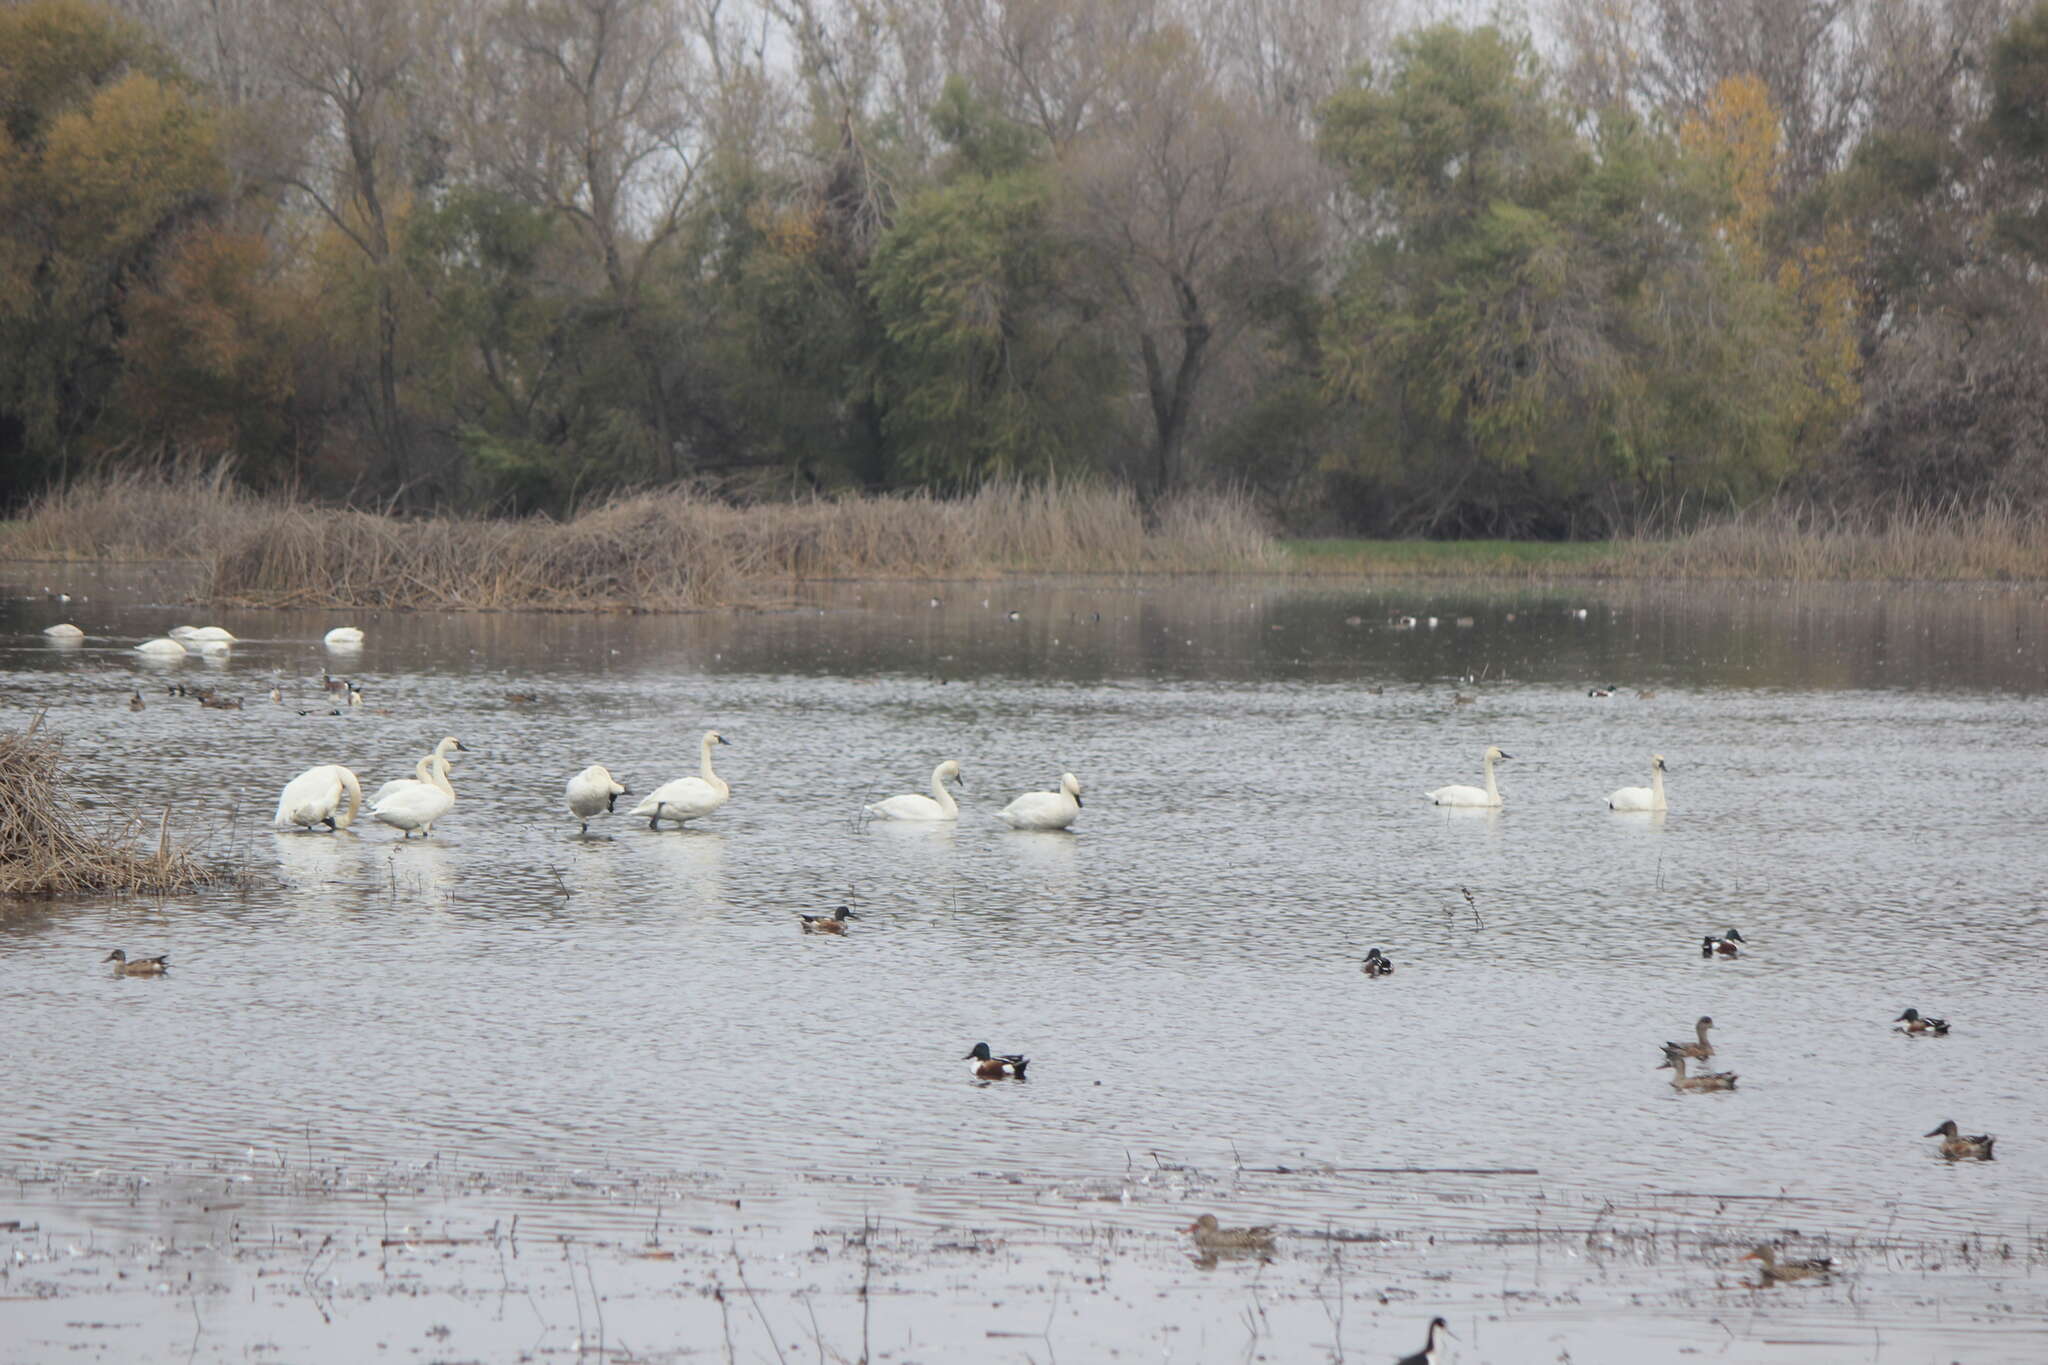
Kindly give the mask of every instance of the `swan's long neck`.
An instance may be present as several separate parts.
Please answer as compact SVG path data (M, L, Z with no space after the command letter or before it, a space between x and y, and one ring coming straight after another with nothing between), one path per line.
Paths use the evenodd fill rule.
M434 776L433 766L440 758L438 751L425 756L417 763L415 773L415 780L428 785L437 785Z
M432 769L430 778L431 784L453 799L455 795L449 776L451 767L445 758L437 753L429 761Z
M1489 753L1484 761L1485 790L1490 802L1499 805L1500 797L1496 782L1495 761Z
M1661 765L1653 765L1652 790L1652 805L1654 809L1664 809L1667 805L1664 788L1664 772Z
M944 765L942 764L934 769L931 782L933 798L942 810L950 817L957 817L958 811L957 804L945 784L943 777Z
M724 785L714 772L712 758L715 741L707 736L701 743L700 775L705 782L716 788Z
M344 828L350 825L359 811L363 800L361 788L358 780L351 770L342 767L340 774L342 784L348 796L348 810L336 820L336 828Z

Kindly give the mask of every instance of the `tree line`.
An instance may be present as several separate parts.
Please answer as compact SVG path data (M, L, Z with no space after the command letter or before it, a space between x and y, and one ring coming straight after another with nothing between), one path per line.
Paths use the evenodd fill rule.
M692 480L735 497L836 489L969 489L993 478L1110 477L1154 500L1194 485L1242 485L1298 530L1567 537L1670 524L1787 492L1824 504L2037 505L2048 490L2048 5L1989 0L1554 0L1535 24L1397 26L1394 4L1341 0L495 0L32 0L0 9L0 485L13 502L53 482L175 455L230 455L247 482L398 508L560 514L621 489Z

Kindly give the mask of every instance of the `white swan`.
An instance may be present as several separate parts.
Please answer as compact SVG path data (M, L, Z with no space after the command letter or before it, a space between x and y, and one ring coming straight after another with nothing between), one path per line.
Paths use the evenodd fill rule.
M628 788L614 780L606 768L601 765L592 765L568 780L566 794L569 810L582 821L581 833L587 835L589 819L601 812L614 812L616 796L631 793Z
M1650 787L1624 787L1609 794L1606 801L1611 811L1645 811L1660 812L1668 810L1664 788L1665 761L1662 755L1653 755L1652 770L1652 783Z
M357 778L351 770L338 765L326 765L310 769L291 780L283 790L273 822L278 827L302 826L309 828L323 824L333 831L346 828L354 819L362 804L362 792ZM344 793L348 799L347 810L337 815Z
M1426 793L1425 797L1439 806L1499 807L1504 803L1496 784L1495 761L1513 758L1496 747L1489 747L1484 754L1485 784L1483 788L1466 785L1448 785Z
M371 805L368 814L381 822L401 829L403 837L408 838L415 829L425 836L431 835L431 825L453 807L456 795L449 780L449 762L438 749L424 761L430 781L405 781L395 784L398 788Z
M48 637L66 639L75 639L82 638L84 634L82 629L73 624L66 623L52 626L45 629L42 633Z
M330 648L343 648L362 645L365 633L359 628L351 626L343 626L331 629L323 636L323 643Z
M1054 791L1035 791L1022 794L997 813L999 817L1015 829L1044 830L1065 830L1078 815L1082 807L1081 784L1072 772L1062 774L1059 788Z
M657 829L660 820L666 818L680 824L709 814L725 804L730 794L730 786L713 772L712 755L714 745L729 744L715 731L706 731L700 744L700 775L676 779L653 790L629 812L630 816L648 816L651 829Z
M223 628L216 626L208 626L189 630L185 638L206 642L234 642L237 638Z
M186 646L176 640L165 637L148 640L135 646L135 650L148 655L169 657L174 656L182 657L187 654Z
M412 778L395 779L385 783L369 797L368 804L373 807L386 798L409 786L416 785L437 786L431 770L435 759L452 766L454 753L467 751L457 738L449 736L438 743L435 748L419 760Z
M959 812L957 804L944 784L948 779L965 788L958 761L947 760L934 767L931 778L932 796L914 793L897 795L864 807L867 813L886 819L914 821L944 821L957 820Z

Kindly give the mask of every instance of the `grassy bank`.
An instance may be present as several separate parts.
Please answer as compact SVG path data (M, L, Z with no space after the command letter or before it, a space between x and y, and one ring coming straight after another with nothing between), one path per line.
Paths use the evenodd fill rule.
M1793 503L1774 504L1668 538L1632 537L1598 542L1273 540L1250 500L1231 494L1192 494L1162 506L1151 519L1127 490L1098 485L991 485L968 497L852 496L742 505L680 489L620 498L568 521L399 518L247 493L220 468L179 474L129 474L50 495L0 530L0 557L53 559L195 559L209 564L212 597L252 605L486 609L680 609L759 600L794 580L844 578L965 578L1017 573L1262 573L1509 578L1760 579L1803 581L2048 581L2048 516L2007 506L1843 512Z
M40 716L23 731L0 733L0 897L63 895L106 892L163 894L182 891L220 880L220 875L186 854L170 848L165 826L147 830L138 818L98 832L88 827L84 813L67 793L60 742L40 729Z

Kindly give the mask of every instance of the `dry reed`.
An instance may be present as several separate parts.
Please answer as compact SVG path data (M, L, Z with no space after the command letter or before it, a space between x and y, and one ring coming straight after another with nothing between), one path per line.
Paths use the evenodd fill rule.
M405 520L359 512L294 505L251 520L214 558L213 595L260 605L509 609L682 609L739 601L774 583L817 578L956 577L1007 571L1096 572L1197 572L1268 567L1272 545L1248 499L1229 494L1194 495L1165 505L1151 530L1130 492L1101 486L995 484L955 501L925 495L852 497L736 506L679 489L621 498L569 521Z
M1601 568L1619 576L1812 581L2048 581L2048 514L2003 503L1938 507L1899 506L1842 510L1782 501L1734 516L1669 540L1633 539L1616 543L1613 562Z
M102 834L87 830L83 811L63 792L61 742L41 732L39 716L26 730L0 733L0 896L44 896L104 892L168 894L223 880L223 874L170 847L166 820L151 831L136 817ZM154 833L155 849L145 852L136 843Z
M235 483L233 461L222 460L204 465L189 461L150 464L79 481L37 496L19 519L0 526L0 554L17 558L72 560L204 559L250 523L284 506L281 501L256 495Z

